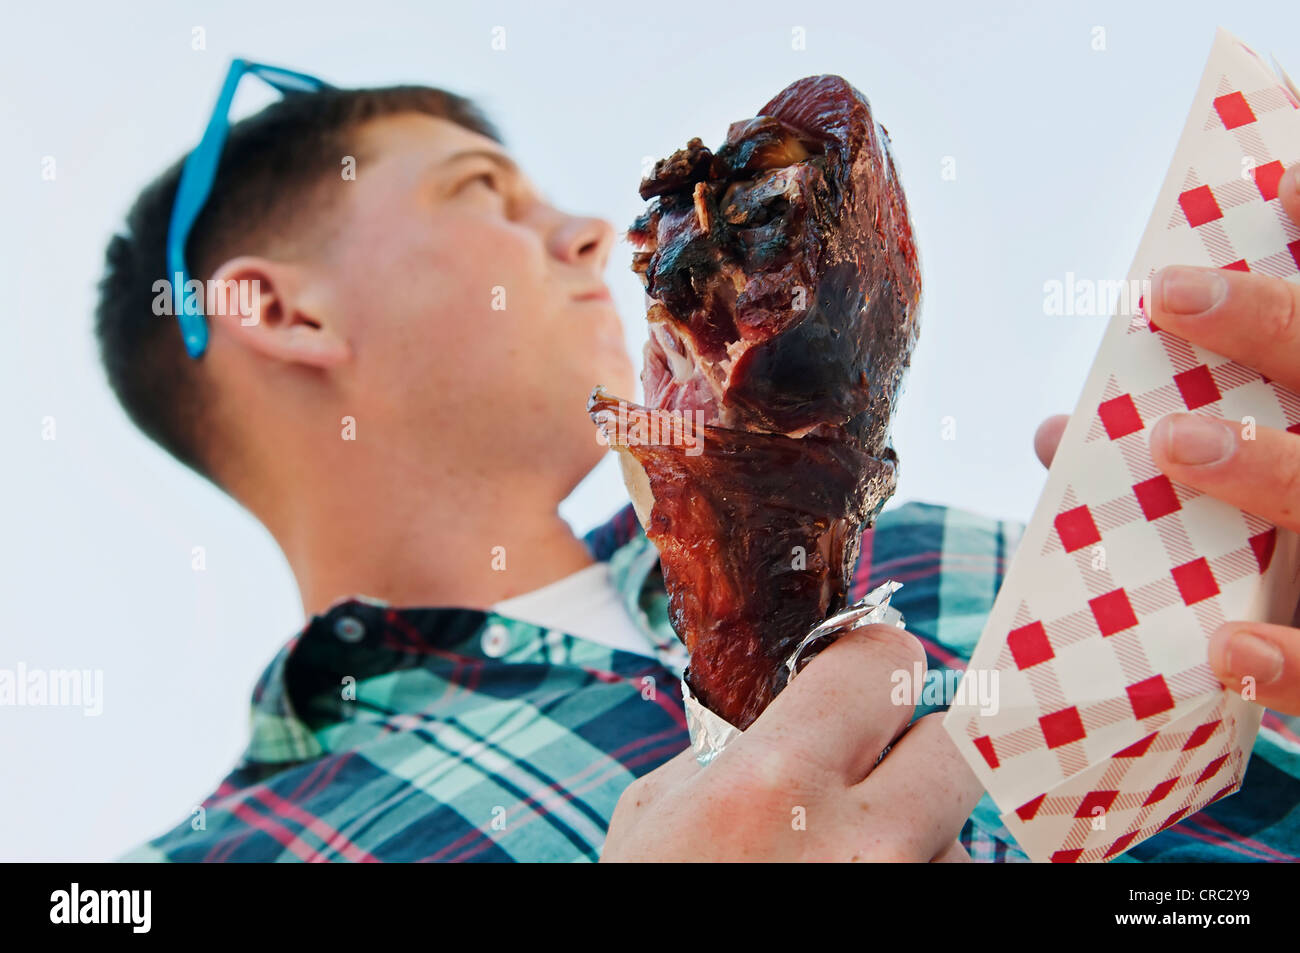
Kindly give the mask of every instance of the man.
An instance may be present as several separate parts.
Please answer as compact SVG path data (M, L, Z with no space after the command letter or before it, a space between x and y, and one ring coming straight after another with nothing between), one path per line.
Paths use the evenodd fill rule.
M185 250L191 278L258 291L205 315L208 339L199 359L189 357L175 317L155 314L180 163L143 192L110 247L96 323L108 379L129 415L147 435L248 508L279 542L295 574L307 620L255 685L251 743L226 781L174 827L126 856L134 860L598 860L757 859L1023 860L933 714L889 702L892 671L960 665L978 637L1020 527L913 502L884 513L865 536L852 599L887 576L907 583L895 598L910 632L876 626L850 634L818 656L730 750L704 770L690 754L677 681L686 659L669 626L657 556L628 507L579 540L556 508L605 453L583 408L594 383L631 394L635 373L602 277L615 237L609 223L556 210L512 162L493 127L469 101L435 89L300 91L234 126ZM1277 752L1295 741L1294 728L1269 713L1245 790L1133 849L1137 859L1289 857L1299 852L1294 825L1300 785ZM1282 286L1242 274L1222 308L1245 314ZM1232 495L1248 479L1268 478L1249 451L1206 491ZM1296 634L1269 629L1261 634L1289 652L1284 680L1294 695ZM1274 486L1263 499L1294 500Z

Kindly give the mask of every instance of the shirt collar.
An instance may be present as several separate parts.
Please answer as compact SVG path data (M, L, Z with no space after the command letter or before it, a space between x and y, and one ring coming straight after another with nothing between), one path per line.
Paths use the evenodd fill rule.
M285 644L255 685L252 698L251 736L240 765L300 762L324 754L311 726L336 720L342 680L350 676L358 681L399 668L402 654L476 653L484 626L493 614L481 610L452 607L395 607L362 594L336 600L327 610L312 617L298 633ZM633 617L651 637L661 662L679 678L686 661L685 649L667 624L666 601L656 550L645 535L630 503L607 521L584 535L583 541L596 560L611 563L611 575Z

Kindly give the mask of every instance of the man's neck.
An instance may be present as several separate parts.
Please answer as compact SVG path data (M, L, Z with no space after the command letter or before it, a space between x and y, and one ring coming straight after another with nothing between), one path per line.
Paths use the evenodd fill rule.
M293 568L307 617L323 612L338 599L363 594L397 606L456 606L485 609L500 601L539 588L593 564L593 556L558 513L557 493L547 495L536 479L512 487L478 480L449 479L449 474L442 479L406 480L331 480L329 486L295 500L295 511L271 528Z

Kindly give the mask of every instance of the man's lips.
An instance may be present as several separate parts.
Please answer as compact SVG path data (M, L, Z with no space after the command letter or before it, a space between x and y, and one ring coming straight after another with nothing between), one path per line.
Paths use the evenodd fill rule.
M612 301L612 296L608 288L602 286L601 288L588 291L574 296L573 301Z

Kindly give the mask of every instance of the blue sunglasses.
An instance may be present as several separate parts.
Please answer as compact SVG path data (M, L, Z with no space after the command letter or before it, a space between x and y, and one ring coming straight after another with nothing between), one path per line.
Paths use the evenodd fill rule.
M185 289L191 280L185 257L185 247L193 226L211 193L223 147L229 130L229 111L239 81L247 74L256 76L284 95L315 92L333 87L321 80L302 73L237 58L233 60L202 138L184 162L171 214L166 248L168 277L176 280L173 290L173 303L188 354L197 360L204 353L208 340L208 330L202 307L202 296L186 296Z

